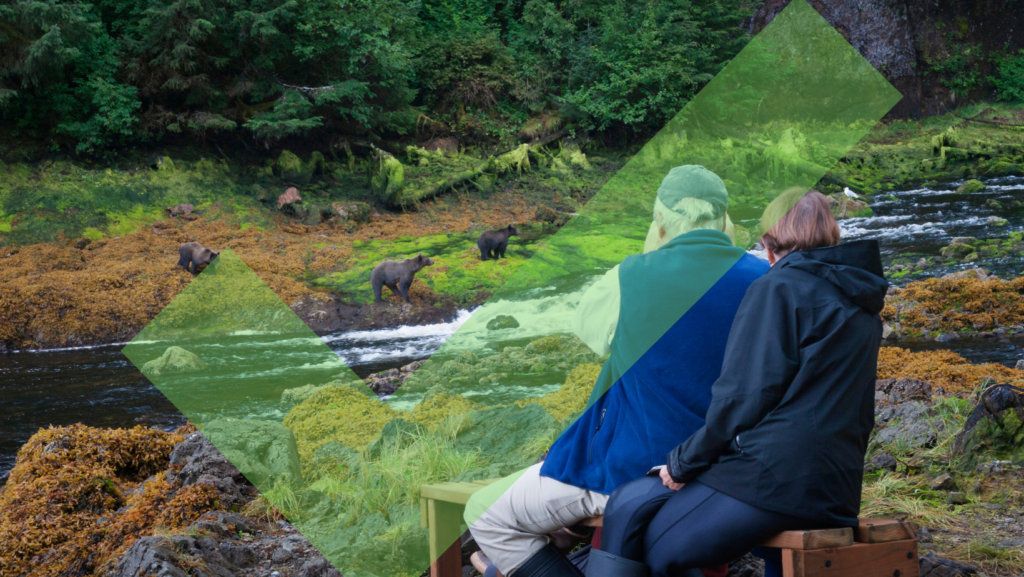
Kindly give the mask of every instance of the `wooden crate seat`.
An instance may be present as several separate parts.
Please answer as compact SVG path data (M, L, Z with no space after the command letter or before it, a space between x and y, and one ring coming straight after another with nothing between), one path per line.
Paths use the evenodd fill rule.
M784 577L919 577L919 568L916 529L913 523L882 519L861 519L858 527L783 532L764 542L761 546L781 549ZM476 492L498 479L484 481L423 485L421 489L421 522L429 530L431 558L438 560L431 565L431 577L461 577L461 535L462 513L468 500ZM595 517L581 522L587 526L602 527L603 517Z

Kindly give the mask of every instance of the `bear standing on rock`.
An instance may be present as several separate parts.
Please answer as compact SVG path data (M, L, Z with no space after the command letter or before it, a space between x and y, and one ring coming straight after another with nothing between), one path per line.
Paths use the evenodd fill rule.
M433 260L420 254L415 257L399 261L384 260L374 268L371 274L371 283L377 303L383 302L381 295L382 287L387 286L393 294L400 294L406 303L411 303L408 292L416 272L427 266L434 264Z
M180 246L178 250L179 254L179 259L178 266L180 266L194 275L199 273L200 268L210 264L218 257L220 253L207 248L196 242L189 242Z
M496 261L500 258L504 258L510 236L519 236L520 232L513 224L499 230L487 231L481 234L477 242L477 245L481 252L481 260L485 261L492 257Z

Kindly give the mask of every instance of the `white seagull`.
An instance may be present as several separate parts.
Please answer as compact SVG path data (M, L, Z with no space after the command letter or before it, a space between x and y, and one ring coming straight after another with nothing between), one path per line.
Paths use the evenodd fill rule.
M855 193L848 187L844 187L844 191L843 191L846 196L853 199L859 198L859 196Z

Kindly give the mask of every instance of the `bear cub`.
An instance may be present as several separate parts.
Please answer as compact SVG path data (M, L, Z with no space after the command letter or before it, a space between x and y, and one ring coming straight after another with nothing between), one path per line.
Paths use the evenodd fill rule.
M505 257L508 241L511 236L519 236L520 232L513 224L498 230L487 231L481 234L477 242L477 245L481 252L481 261L485 261L492 257L495 260Z
M205 267L214 261L220 253L207 248L196 242L189 242L180 246L178 250L179 254L179 259L178 266L180 266L194 275L200 273L200 267Z
M382 287L387 286L393 294L400 294L406 303L411 303L408 292L413 280L415 273L425 267L433 265L434 261L420 253L415 257L399 261L386 260L377 265L371 273L371 283L377 304L384 301L381 296Z

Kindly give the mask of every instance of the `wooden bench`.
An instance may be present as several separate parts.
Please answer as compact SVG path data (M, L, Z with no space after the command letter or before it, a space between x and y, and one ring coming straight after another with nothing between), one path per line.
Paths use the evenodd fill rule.
M916 528L913 523L881 519L860 519L860 527L782 532L761 545L781 549L784 577L919 577L919 567ZM465 504L473 494L497 479L468 483L445 483L421 486L421 525L428 528L431 558L435 559L430 568L431 577L462 577L461 537ZM583 522L591 526L600 527L603 520L599 517Z

